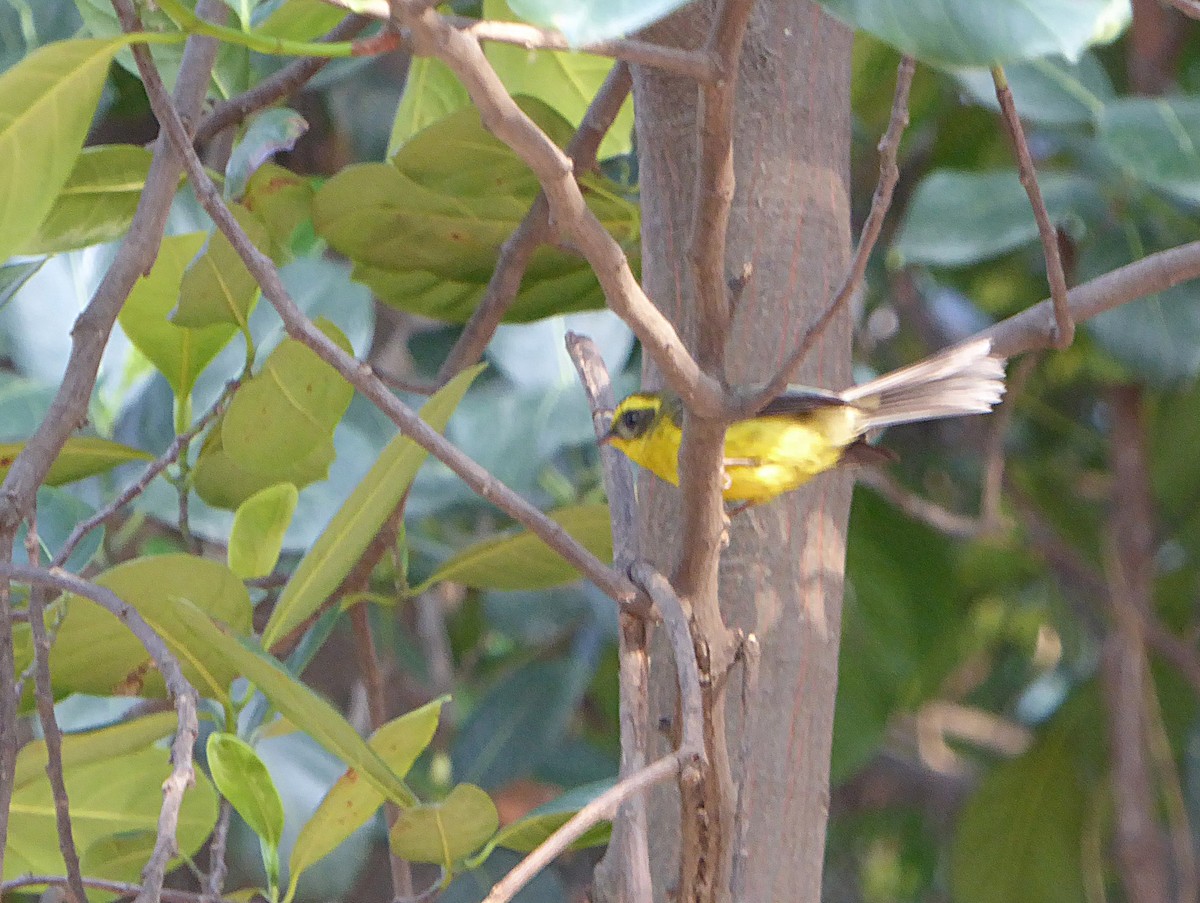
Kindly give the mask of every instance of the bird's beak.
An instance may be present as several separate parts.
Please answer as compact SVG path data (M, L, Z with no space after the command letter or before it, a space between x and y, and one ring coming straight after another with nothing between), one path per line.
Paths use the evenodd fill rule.
M609 422L608 427L603 437L599 440L598 444L602 446L610 445L615 436L615 435L612 429L613 420L611 411L605 415L601 415L607 417Z

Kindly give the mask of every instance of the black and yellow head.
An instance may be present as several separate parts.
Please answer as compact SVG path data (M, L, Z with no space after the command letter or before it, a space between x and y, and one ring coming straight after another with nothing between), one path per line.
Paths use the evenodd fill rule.
M644 438L653 428L662 411L663 401L660 396L646 393L632 394L622 401L615 410L607 438L611 441L615 440L628 442Z

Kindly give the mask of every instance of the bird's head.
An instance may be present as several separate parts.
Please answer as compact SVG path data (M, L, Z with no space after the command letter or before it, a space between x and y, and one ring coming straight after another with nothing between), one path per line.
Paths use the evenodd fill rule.
M627 452L631 446L639 443L649 435L663 411L663 398L657 395L645 393L637 393L629 396L619 403L614 411L612 423L604 442Z

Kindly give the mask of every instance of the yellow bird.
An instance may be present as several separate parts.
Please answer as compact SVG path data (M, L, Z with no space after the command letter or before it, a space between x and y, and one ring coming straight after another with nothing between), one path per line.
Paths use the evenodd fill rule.
M1004 360L992 355L990 339L982 339L949 349L839 393L793 385L755 416L729 424L725 440L725 501L752 504L766 502L809 481L814 476L845 462L861 462L882 456L863 439L868 433L898 424L989 412L1004 393ZM669 394L637 393L626 398L616 407L606 442L664 480L677 485L683 407L679 399Z

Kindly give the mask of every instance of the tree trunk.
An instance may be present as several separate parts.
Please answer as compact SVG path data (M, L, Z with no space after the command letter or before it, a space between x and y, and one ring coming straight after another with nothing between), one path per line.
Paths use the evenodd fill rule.
M762 0L753 13L740 66L734 143L737 186L729 228L726 272L731 278L752 267L740 295L728 344L728 379L735 384L767 380L831 298L845 271L849 253L850 30L805 1ZM757 634L763 650L759 691L752 703L746 790L748 824L746 874L739 901L819 901L828 801L828 777L842 599L845 534L851 487L849 475L836 472L818 477L802 491L734 517L721 569L721 608L728 626ZM696 163L697 90L693 83L646 69L634 69L643 218L643 281L649 294L689 341L697 332L686 252L690 236ZM645 474L639 487L643 550L667 574L678 558L677 492ZM659 900L675 886L680 839L679 793L671 786L650 800L651 867ZM831 325L806 362L799 381L837 389L850 384L850 317L842 316ZM675 674L667 647L657 641L652 649L651 759L668 750L671 738L655 728L675 718ZM694 48L704 43L712 4L702 4L653 28L654 40ZM738 757L743 731L739 666L729 675L724 706L729 764L735 783L742 779ZM719 818L724 862L707 864L710 873L723 876L711 899L728 899L734 799L728 799ZM646 386L661 384L651 368L645 375ZM719 770L722 751L709 750Z

